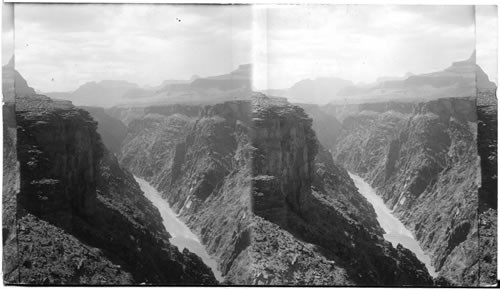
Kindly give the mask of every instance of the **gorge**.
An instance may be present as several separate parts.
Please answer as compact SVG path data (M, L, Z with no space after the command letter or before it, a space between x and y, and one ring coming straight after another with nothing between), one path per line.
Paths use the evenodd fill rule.
M241 89L237 98L222 96L212 101L123 106L108 108L76 107L67 101L49 99L24 87L25 94L16 96L16 106L4 107L7 118L4 124L4 159L13 166L18 159L19 170L4 170L4 270L4 281L10 284L68 284L283 285L429 286L434 285L476 286L495 280L496 249L489 249L496 241L496 194L492 193L495 175L481 174L480 167L493 167L496 163L495 138L484 138L477 147L478 134L495 128L491 102L482 105L477 115L474 97L444 98L423 102L388 102L342 105L295 105L283 99Z
M395 246L400 243L405 247L411 250L417 257L421 261L425 264L431 276L436 277L437 275L434 268L431 263L430 259L422 250L419 243L415 239L413 235L392 213L385 205L383 201L375 192L373 188L360 177L349 173L359 191L373 206L377 215L377 219L385 233L383 235L385 239L389 241Z
M336 161L355 174L360 176L377 191L387 206L415 236L425 253L431 257L431 261L439 277L443 277L454 285L463 284L477 286L487 279L485 275L492 275L494 271L482 272L485 268L489 268L491 258L482 259L479 249L481 242L491 242L492 234L478 235L478 205L484 201L478 199L478 190L481 184L478 152L476 148L478 124L474 98L446 98L420 103L394 101L353 105L303 106L316 121L313 125L317 131L324 132L331 128L332 118L337 125L333 131L319 135L320 140L330 148ZM489 229L497 222L486 216L484 221Z

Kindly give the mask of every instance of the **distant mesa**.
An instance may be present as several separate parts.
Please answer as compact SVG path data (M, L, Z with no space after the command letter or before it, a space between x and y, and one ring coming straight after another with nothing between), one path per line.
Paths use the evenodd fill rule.
M380 77L372 84L354 84L350 81L339 78L328 78L299 81L287 90L281 90L267 91L274 95L287 97L291 102L320 104L329 103L357 103L393 100L408 101L420 101L438 99L438 98L472 96L476 95L476 91L496 91L496 84L490 80L486 74L476 62L476 54L475 50L467 60L453 62L447 69L430 73L416 75L408 72L402 77Z
M184 102L189 100L198 101L209 101L215 98L220 99L225 94L236 91L250 91L251 87L251 64L239 65L237 69L227 74L206 77L202 78L197 75L193 75L190 80L174 79L169 79L164 81L159 85L155 87L142 87L134 83L118 80L105 80L98 82L87 82L72 92L51 92L45 94L54 98L71 100L75 105L84 106L90 106L109 107L121 104L155 103L168 101L175 102Z
M339 92L346 87L353 85L351 81L340 78L331 77L329 78L323 77L325 78L308 79L300 81L293 85L283 96L287 97L290 101L295 102L301 102L326 103L336 98Z
M2 90L4 98L8 100L12 100L13 102L14 96L14 91L17 96L21 97L35 95L37 94L33 88L29 86L27 82L22 76L19 72L14 69L14 58L12 57L8 63L2 67L2 78L3 86Z
M228 74L226 74L204 78L198 78L192 81L190 84L191 87L197 89L210 88L222 90L227 90L243 88L250 89L251 87L251 79L252 69L250 64L245 64L240 66L235 70Z
M72 92L52 92L46 93L47 96L55 98L71 100L76 105L94 105L106 107L111 106L121 99L128 90L140 88L137 84L119 80L104 80L99 82L94 81L85 83L76 90Z

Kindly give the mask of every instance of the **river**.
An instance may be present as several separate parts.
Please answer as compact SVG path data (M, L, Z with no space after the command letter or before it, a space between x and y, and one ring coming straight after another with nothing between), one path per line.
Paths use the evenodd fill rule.
M189 227L180 220L177 215L170 207L167 201L161 197L160 193L145 180L137 177L134 177L144 194L158 209L163 220L163 224L171 236L170 243L178 247L181 252L185 248L199 256L207 266L211 268L217 280L222 281L224 280L221 273L217 268L215 260L210 257L205 248L201 243L198 238L189 228Z
M385 204L382 198L376 194L375 190L359 176L349 173L359 191L373 206L377 215L377 220L386 233L383 235L385 239L391 242L395 248L399 243L416 254L418 259L425 264L431 276L435 277L437 274L434 268L431 264L431 260L429 256L424 253L417 240L415 240L413 235L404 225L401 221L394 216L389 208Z

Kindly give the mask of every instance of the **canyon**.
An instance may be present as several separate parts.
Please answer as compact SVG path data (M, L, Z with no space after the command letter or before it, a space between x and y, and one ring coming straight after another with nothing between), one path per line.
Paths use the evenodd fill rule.
M347 172L334 164L331 157L319 144L311 127L312 121L299 107L291 105L285 100L253 93L247 101L228 101L211 105L157 105L140 109L116 108L108 110L111 115L128 123L129 133L122 143L120 162L134 174L146 180L161 193L172 208L205 245L208 251L217 261L219 269L229 284L293 285L376 284L434 284L424 265L409 250L399 246L394 247L382 237L382 230L376 221L373 208L357 191Z
M16 105L3 108L10 111L4 124L7 128L4 155L11 165L18 161L18 170L4 169L4 175L9 180L4 187L4 220L3 224L4 240L4 283L9 284L152 284L218 284L213 273L198 256L186 250L180 251L169 242L169 235L162 225L160 213L145 197L131 174L122 168L115 157L105 148L97 131L97 124L87 111L77 108L67 101L54 101L44 95L16 95L23 82L16 82L14 91L10 94Z
M429 255L439 277L456 286L476 286L494 283L495 272L492 268L496 262L489 249L481 249L486 244L496 243L496 238L492 231L496 226L496 211L492 205L496 200L496 188L487 187L490 180L481 182L481 176L485 177L495 171L489 169L481 175L480 163L487 168L495 163L496 152L491 155L485 151L496 148L496 144L491 145L495 136L479 136L489 145L478 159L478 129L495 129L491 114L492 108L478 109L479 116L484 109L490 114L481 116L479 122L474 97L458 98L443 98L427 102L400 102L396 101L347 105L303 106L317 122L312 124L316 131L329 131L323 135L319 133L319 138L330 150L336 161L350 171L360 176L373 187L385 203L413 234L425 252ZM338 124L330 131L332 120ZM483 206L483 212L477 210Z
M110 108L74 106L71 102L37 95L14 69L7 71L18 79L13 86L4 80L4 95L10 96L4 108L4 183L3 189L4 279L7 284L64 284L239 285L476 286L492 284L496 279L496 99L490 90L479 93L477 109L474 97L452 97L419 102L395 101L340 105L292 104L284 98L268 96L248 90L249 66L243 65L233 73L170 85L184 91L195 91L197 96L187 101L169 101L114 106Z

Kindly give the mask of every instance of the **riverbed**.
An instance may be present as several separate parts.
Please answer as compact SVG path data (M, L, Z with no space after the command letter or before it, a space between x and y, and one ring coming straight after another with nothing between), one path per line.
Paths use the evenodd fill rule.
M170 243L178 247L181 252L186 247L190 252L194 253L200 257L206 265L210 267L218 281L224 281L221 272L217 269L217 265L214 259L210 257L210 256L195 234L191 231L187 225L178 218L176 213L172 210L167 201L161 197L160 193L145 180L137 177L135 177L136 180L144 194L158 209L163 220L163 224L171 236Z
M375 190L359 176L349 173L359 191L373 206L377 215L377 220L386 233L382 236L392 243L395 248L399 243L416 254L418 259L425 264L431 276L435 277L437 274L434 268L431 264L431 260L429 256L425 254L420 245L413 235L398 218L394 216L389 208L385 204L382 198L376 194Z

